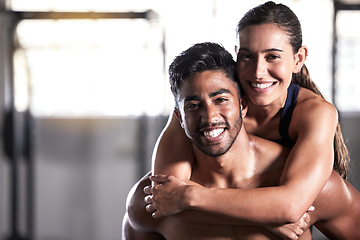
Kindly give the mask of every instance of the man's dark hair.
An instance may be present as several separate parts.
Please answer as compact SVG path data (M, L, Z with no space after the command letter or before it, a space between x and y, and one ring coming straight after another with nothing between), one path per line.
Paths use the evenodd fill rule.
M169 68L169 79L172 92L175 98L176 107L178 107L178 101L180 94L180 90L185 80L196 73L200 73L206 71L221 71L231 80L238 84L238 88L239 90L240 85L237 77L236 70L236 65L234 60L231 54L222 46L216 43L205 42L203 43L199 43L194 45L177 56L172 63ZM240 89L238 92L240 99Z

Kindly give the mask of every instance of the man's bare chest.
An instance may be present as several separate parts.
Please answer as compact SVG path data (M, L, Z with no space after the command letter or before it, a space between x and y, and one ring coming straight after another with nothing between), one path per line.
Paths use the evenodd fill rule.
M163 226L161 230L164 237L168 240L185 240L183 239L192 240L251 240L260 240L279 239L263 227L251 226L237 225L239 226L204 224L198 224L189 222L185 222L179 219L175 216L168 218L166 222L166 226Z

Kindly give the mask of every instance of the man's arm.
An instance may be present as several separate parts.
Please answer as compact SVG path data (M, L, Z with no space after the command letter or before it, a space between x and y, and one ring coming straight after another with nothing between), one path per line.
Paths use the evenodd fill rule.
M159 234L150 232L146 232L138 229L135 229L133 225L131 223L128 214L126 213L123 220L122 233L122 239L125 240L166 240Z
M342 178L334 171L333 171L332 175L324 188L315 201L314 204L316 208L314 212L310 213L311 218L311 222L315 222L315 226L330 239L342 239L353 240L360 239L360 193L352 185Z
M122 240L166 240L163 236L156 231L161 221L152 218L150 214L145 210L143 187L151 183L149 179L150 174L147 174L133 186L128 195L126 205L126 211L125 215L123 219L122 230Z

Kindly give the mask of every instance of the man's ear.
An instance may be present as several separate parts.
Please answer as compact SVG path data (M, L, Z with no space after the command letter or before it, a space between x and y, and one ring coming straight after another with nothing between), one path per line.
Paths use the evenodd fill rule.
M182 128L183 128L183 121L182 120L180 111L176 108L174 110L174 114L179 121Z
M241 113L241 114L243 118L247 116L246 115L248 110L248 102L250 101L248 97L247 96L243 96L240 101Z
M301 69L304 64L306 59L308 55L308 50L306 46L302 46L298 51L295 56L295 64L293 69L293 73L298 73Z

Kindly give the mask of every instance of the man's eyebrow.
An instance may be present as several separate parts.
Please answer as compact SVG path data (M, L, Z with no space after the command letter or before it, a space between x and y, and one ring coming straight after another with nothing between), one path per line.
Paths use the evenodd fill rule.
M225 94L231 94L231 91L227 89L221 89L217 90L213 92L209 93L210 98L211 97L214 97L218 95ZM191 96L187 96L184 98L184 102L191 101L199 101L201 100L199 96L193 95Z
M275 48L269 48L271 49L266 49L261 52L265 52L264 53L276 51L277 52L285 52L281 49ZM238 50L241 51L252 52L250 49L243 47Z
M184 102L189 101L198 101L201 99L199 98L201 97L197 96L193 95L195 96L188 96L184 98Z
M224 88L220 89L216 91L210 93L209 95L210 97L214 97L218 95L225 94L223 93L227 94L231 94L231 91L227 89L222 89Z

